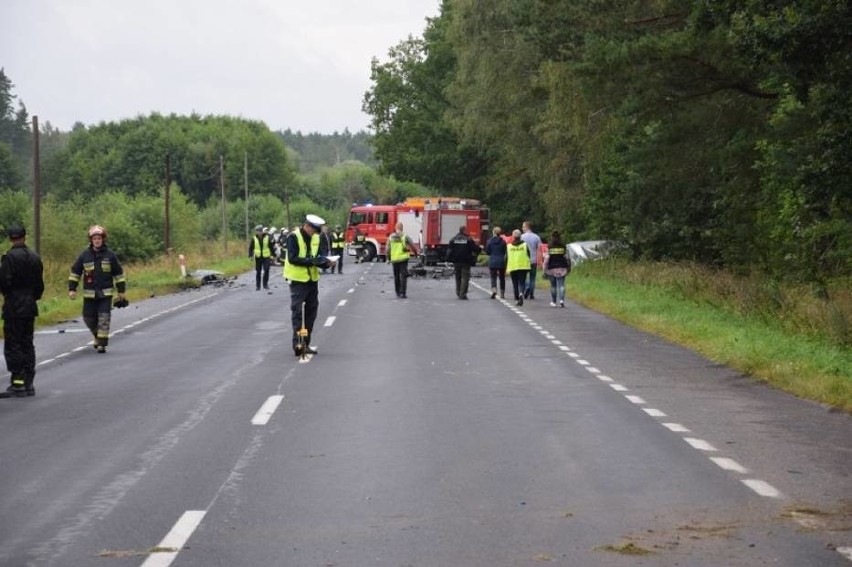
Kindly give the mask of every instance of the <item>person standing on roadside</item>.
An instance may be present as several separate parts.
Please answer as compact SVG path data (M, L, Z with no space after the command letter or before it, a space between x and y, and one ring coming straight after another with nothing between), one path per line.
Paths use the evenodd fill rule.
M409 258L417 253L412 239L403 233L403 223L400 222L395 225L395 232L389 235L387 245L389 253L389 259L392 265L396 297L403 299L407 299L407 288L408 268Z
M337 273L342 274L343 259L345 251L345 233L342 229L341 225L337 224L331 234L331 255L339 257L336 263Z
M494 227L493 231L493 235L486 244L485 251L489 258L489 267L491 282L491 299L495 299L498 292L498 282L499 284L499 291L501 299L505 298L505 283L507 252L507 245L501 234L501 227Z
M71 301L77 298L77 287L82 279L83 285L83 319L94 338L93 346L98 353L105 353L108 345L111 320L112 298L117 291L118 299L125 302L126 280L123 269L115 253L106 246L107 232L102 226L94 225L87 230L90 244L80 255L71 267L68 283L68 294Z
M469 287L470 269L476 263L480 248L472 238L468 235L466 225L460 226L458 234L451 239L448 247L446 260L454 264L454 272L457 298L466 301Z
M507 265L506 270L510 275L512 281L514 296L516 301L516 305L522 306L524 301L524 289L527 273L530 268L530 253L526 243L522 238L521 230L514 229L513 234L513 241L507 245Z
M269 277L270 267L274 251L274 246L270 235L261 224L255 227L255 234L249 243L248 251L249 259L254 258L256 274L256 291L261 289L261 283L266 291L269 289Z
M293 230L289 235L287 241L287 253L284 269L284 278L290 282L292 345L295 355L301 357L307 354L317 354L317 348L310 345L313 327L318 311L318 286L320 268L334 267L334 263L329 261L327 257L328 249L322 246L320 236L321 228L326 222L319 216L308 214L301 228ZM302 337L299 331L304 328L307 334Z
M34 381L36 362L34 343L34 325L38 312L37 301L41 299L44 291L43 264L39 255L27 247L25 242L26 232L23 226L13 223L6 231L12 247L0 260L0 291L4 298L2 311L4 340L4 355L7 368L10 373L10 386L4 391L0 391L0 398L35 396Z
M558 301L560 307L564 308L565 288L565 279L567 275L571 270L571 264L567 249L558 231L554 230L551 234L548 249L544 256L543 266L544 272L550 280L551 286L551 307L556 307Z
M524 292L524 298L534 299L538 260L539 248L542 242L541 239L532 229L530 221L524 221L522 226L523 230L522 238L527 245L529 251L530 257L529 278L526 284Z

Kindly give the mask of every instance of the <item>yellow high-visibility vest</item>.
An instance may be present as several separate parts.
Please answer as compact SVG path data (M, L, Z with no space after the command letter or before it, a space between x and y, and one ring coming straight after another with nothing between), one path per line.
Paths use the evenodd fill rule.
M510 273L517 270L530 270L530 260L526 243L522 241L520 244L511 243L507 245L507 261L506 272Z
M301 282L318 281L319 277L319 268L316 266L305 266L292 264L289 260L289 255L285 259L285 263L283 273L284 278L290 281ZM308 257L307 246L303 238L300 229L294 232L299 248L298 257ZM319 251L320 239L318 234L311 235L310 248L310 256L316 256Z
M254 245L254 250L253 250L255 258L270 258L272 255L270 247L270 241L269 237L267 237L260 239L256 236L253 237Z
M404 234L400 235L393 234L389 239L390 247L390 261L393 262L408 260L410 256L406 242L406 237Z

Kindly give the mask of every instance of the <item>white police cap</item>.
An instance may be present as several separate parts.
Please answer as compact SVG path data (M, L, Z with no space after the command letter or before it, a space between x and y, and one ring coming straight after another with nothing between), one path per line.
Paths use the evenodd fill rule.
M311 225L318 230L325 224L325 220L318 216L309 213L306 217L306 222Z

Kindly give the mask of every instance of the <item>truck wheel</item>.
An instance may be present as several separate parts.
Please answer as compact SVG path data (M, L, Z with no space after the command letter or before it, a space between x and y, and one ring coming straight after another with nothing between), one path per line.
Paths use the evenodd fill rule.
M365 245L362 262L372 262L376 255L376 249L374 245L370 243Z

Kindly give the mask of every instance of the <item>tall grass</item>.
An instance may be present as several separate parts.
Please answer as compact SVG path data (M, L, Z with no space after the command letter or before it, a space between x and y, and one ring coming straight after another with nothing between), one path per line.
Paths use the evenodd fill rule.
M800 396L852 411L852 337L849 332L852 319L852 291L847 281L837 281L816 292L808 286L769 282L755 275L746 277L691 264L632 262L617 258L604 261L583 263L576 268L569 278L569 294L578 301L633 325L685 345L710 358Z

